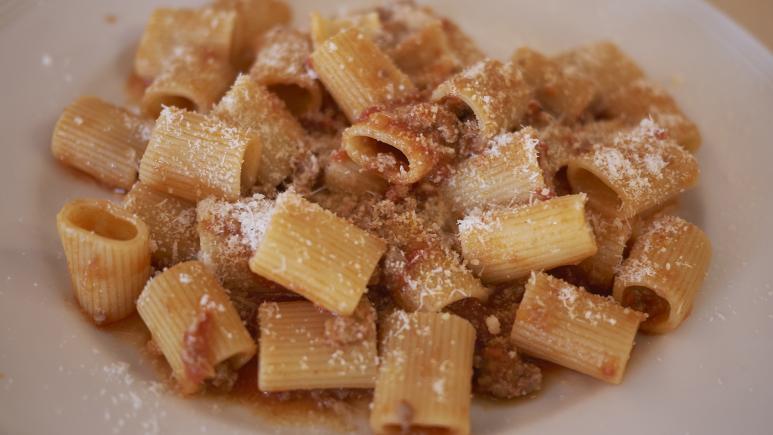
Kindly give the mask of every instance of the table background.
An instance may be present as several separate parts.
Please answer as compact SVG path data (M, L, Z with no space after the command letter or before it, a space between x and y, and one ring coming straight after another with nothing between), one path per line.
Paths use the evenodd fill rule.
M773 51L773 0L709 0L709 3L717 7L751 33L771 51Z

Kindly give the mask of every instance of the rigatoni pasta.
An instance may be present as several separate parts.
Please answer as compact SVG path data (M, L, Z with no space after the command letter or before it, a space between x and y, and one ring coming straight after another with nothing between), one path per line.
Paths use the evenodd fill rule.
M348 315L354 311L375 267L385 250L384 242L292 192L285 192L278 197L267 228L260 244L249 264L252 271L306 297L317 304L337 314Z
M398 311L386 320L382 350L383 359L376 384L370 421L371 429L377 433L395 433L402 430L408 432L425 430L467 435L470 431L469 415L473 351L476 331L465 319L446 313L407 313Z
M54 128L51 145L52 155L64 163L87 173L108 186L128 190L137 178L139 160L148 142L153 123L138 117L119 107L112 105L97 98L81 97L68 106L61 115Z
M335 18L327 18L315 12L310 15L310 36L315 50L318 47L329 38L348 28L355 28L369 37L374 38L382 31L381 21L377 12L371 12L359 14L353 14Z
M260 345L258 387L261 391L284 391L333 388L373 388L378 370L378 360L375 309L366 301L362 301L350 318L337 316L307 301L267 302L259 306L258 321L260 327Z
M170 267L177 263L195 259L199 248L199 237L196 230L196 204L169 194L155 190L138 181L124 198L123 207L141 219L148 226L153 264L160 268Z
M621 263L632 233L632 227L631 222L615 217L608 217L587 209L587 218L593 230L598 249L597 253L581 262L578 266L583 271L586 278L595 288L608 292L612 287L615 276Z
M97 325L113 322L129 316L135 309L135 302L151 272L148 227L140 220L106 200L75 200L65 204L56 217L57 228L63 247L75 295L80 306Z
M518 308L510 339L525 352L536 357L550 361L610 383L621 384L639 324L646 317L641 313L618 305L614 300L593 294L544 273L533 273L527 283L523 299Z
M211 195L220 198L235 200L255 184L259 162L260 143L252 136L215 118L167 106L159 117L152 132L150 142L140 164L139 178L144 183L153 188L190 201L196 201Z
M674 216L665 215L655 219L635 242L628 257L621 267L614 284L614 296L620 303L648 314L648 318L642 325L642 330L653 333L664 333L677 328L691 312L695 297L703 282L712 255L710 242L705 234L694 225Z
M215 0L213 6L218 9L231 10L235 11L237 15L233 41L232 60L235 66L240 69L245 69L254 61L258 39L260 35L276 25L288 24L292 17L292 12L286 3L281 0Z
M250 75L257 83L262 85L282 99L290 112L297 115L318 111L322 102L322 90L313 72L307 65L307 60L311 53L311 43L308 36L297 30L287 27L275 27L260 38L260 43L256 58L250 70Z
M215 107L212 112L213 116L255 138L260 145L260 150L256 175L257 183L267 188L274 188L287 178L293 172L293 160L307 147L306 134L296 119L287 111L286 107L280 99L246 75L239 75L231 88Z
M469 67L440 85L432 92L432 100L447 103L462 118L472 116L476 119L480 134L484 137L490 137L509 130L517 125L526 112L532 92L526 84L520 71L511 64L503 64L496 60L487 59Z
M356 29L346 29L328 39L313 51L311 58L314 68L322 82L350 121L358 120L367 109L397 102L407 97L415 91L415 87L408 77L396 67L390 58L368 37Z
M600 143L593 146L589 152L580 154L569 163L567 174L569 182L575 192L583 192L588 195L590 207L603 214L628 219L641 212L664 203L680 193L692 187L697 183L699 171L696 159L680 146L664 137L665 131L648 119L644 119L637 127L626 133L621 133L614 137L613 143Z
M172 369L172 373L182 392L188 394L194 393L202 389L206 383L217 388L230 388L235 380L235 371L252 358L256 351L256 346L230 301L226 292L211 273L198 261L189 261L177 265L162 272L147 283L137 302L137 309L143 321L150 331L155 344L163 354Z
M532 205L513 208L503 208L469 214L459 221L459 237L464 258L484 283L499 283L511 281L528 276L531 271L548 269L559 266L575 264L597 253L597 245L591 228L585 216L586 197L582 194L559 197Z
M234 71L227 59L214 56L204 49L193 47L182 47L177 49L154 79L143 95L141 105L144 113L148 116L156 118L165 106L171 106L203 113L207 113L226 91L234 76Z
M234 11L214 8L189 9L179 8L160 8L154 10L147 23L135 55L134 64L134 72L142 78L149 81L155 79L167 66L169 60L175 58L179 50L186 47L199 48L210 53L210 56L229 62L234 50L234 34L236 26L237 16Z
M503 133L494 137L489 141L489 145L483 152L464 161L457 166L455 173L450 176L443 187L445 196L454 204L455 208L462 212L467 212L477 208L483 208L495 206L513 206L525 203L532 199L545 196L548 192L538 160L537 146L539 141L534 130L528 127L516 133Z

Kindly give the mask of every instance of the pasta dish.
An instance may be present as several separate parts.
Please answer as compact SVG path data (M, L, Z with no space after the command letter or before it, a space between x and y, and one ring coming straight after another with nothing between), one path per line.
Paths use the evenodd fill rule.
M611 42L593 42L550 55L521 46L506 60L490 59L456 23L427 7L403 0L329 16L313 13L305 31L290 25L291 11L281 0L218 0L198 8L159 8L152 12L138 45L130 78L141 90L123 106L85 95L67 106L55 126L51 146L54 157L123 195L122 200L76 199L65 203L56 219L76 299L85 315L97 325L107 325L138 314L151 336L150 346L166 361L174 388L184 395L231 391L247 369L255 371L250 388L262 394L356 392L368 398L373 433L470 433L471 396L507 399L530 395L541 388L545 361L614 384L622 383L637 333L660 334L676 330L688 317L711 260L711 245L703 230L676 215L679 195L698 183L700 132L669 94L648 80L637 63Z

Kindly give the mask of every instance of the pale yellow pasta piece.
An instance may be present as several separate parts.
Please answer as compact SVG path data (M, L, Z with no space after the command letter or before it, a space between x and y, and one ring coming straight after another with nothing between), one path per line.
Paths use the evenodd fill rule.
M544 107L553 114L569 121L577 119L592 102L595 96L595 88L590 80L575 73L570 69L561 69L557 63L538 52L523 46L512 55L512 62L520 68L527 83L535 89L535 96Z
M261 147L257 173L257 183L268 188L276 187L293 172L293 161L306 147L306 133L298 122L287 110L283 102L263 86L258 84L247 75L240 75L231 88L213 110L211 114L238 128L246 133L256 137Z
M54 157L66 164L87 173L108 186L129 190L136 179L139 160L147 144L152 126L152 122L136 116L123 109L103 101L98 98L85 96L78 99L66 107L56 124L52 137L51 148Z
M447 145L445 132L456 128L456 121L451 113L436 105L421 103L373 113L364 120L356 123L344 131L342 137L342 147L353 161L365 169L373 171L392 183L401 184L409 184L417 182L429 174L443 156L453 152Z
M314 11L311 15L311 29L310 33L314 49L318 48L324 41L343 30L350 28L356 28L365 35L371 38L376 37L382 30L381 22L377 12L369 12L365 13L348 15L331 19L325 17Z
M283 100L288 110L296 116L318 111L322 102L322 89L313 71L308 67L307 62L312 50L308 35L289 27L281 26L272 29L262 36L255 61L250 70L250 75L258 84L263 85L270 91Z
M550 269L559 266L576 264L598 252L592 229L586 220L585 209L586 196L582 195L570 195L555 198L532 205L506 209L495 209L487 212L470 214L459 222L459 237L464 258L484 283L500 283L512 281L527 276L534 270Z
M226 59L213 56L207 51L199 48L189 47L182 47L177 50L146 90L142 98L141 105L143 112L150 117L157 117L165 106L171 106L203 113L207 113L226 91L234 78L235 72Z
M388 52L398 68L407 74L419 89L431 89L438 85L463 67L448 42L447 35L440 20L436 20L403 40Z
M168 107L160 115L153 130L149 144L140 165L140 180L152 188L191 201L195 201L211 196L232 200L236 199L255 184L260 150L260 144L257 139L241 130L227 125L218 119L179 109Z
M470 403L472 368L475 337L475 330L471 324L462 318L446 313L407 313L398 311L386 319L381 355L382 361L376 384L370 420L371 429L376 433L433 433L466 434L470 433Z
M635 81L616 92L605 96L602 110L606 116L617 117L629 123L638 123L641 119L649 117L657 124L667 130L670 136L678 143L691 152L697 151L701 144L701 136L697 127L681 110L673 97L662 89L651 84L645 80L641 79Z
M390 58L368 37L356 29L351 28L342 31L328 39L313 51L311 58L314 69L322 82L350 121L358 120L367 109L400 101L415 92L415 87L408 77L396 67Z
M190 9L176 8L159 8L154 10L146 26L135 55L134 64L134 72L142 78L149 81L157 77L163 70L167 69L167 63L176 56L177 52L183 47L195 47L207 52L213 57L229 62L234 48L234 34L238 18L234 11L211 8Z
M251 359L256 351L256 345L229 299L228 295L205 266L197 261L188 261L174 266L157 275L147 283L137 302L137 309L143 321L150 331L153 340L171 367L173 375L183 393L189 394L199 391L207 382L215 387L228 388L235 380L235 371Z
M266 302L261 305L258 312L258 319L260 330L260 345L258 387L261 391L282 391L339 388L373 388L378 370L378 361L376 323L376 312L369 302L363 300L352 318L342 318L320 308L308 301L278 302Z
M141 220L108 201L83 199L67 202L56 216L57 227L67 261L74 293L80 306L96 324L105 324L125 318L135 311L135 302L151 272L148 228Z
M483 152L464 161L457 166L455 171L446 181L443 187L443 194L454 204L454 208L463 213L474 209L495 206L512 206L519 205L548 192L538 160L537 146L539 142L536 131L528 127L516 133L502 133L489 140L489 145Z
M150 238L150 245L153 263L159 268L169 267L180 262L195 259L199 248L199 237L196 230L196 204L192 202L155 190L138 181L124 198L123 207L143 220L148 227Z
M329 189L336 192L347 193L362 195L371 193L382 194L388 189L388 183L375 172L363 169L359 165L352 161L344 151L339 151L332 154L325 167L324 172L324 185Z
M518 308L511 334L512 342L525 353L563 366L613 384L621 383L633 345L638 326L645 316L634 310L622 307L609 297L598 296L544 273L533 273L527 283L523 299Z
M574 192L585 192L589 198L589 207L603 214L628 219L643 211L664 203L680 193L694 186L698 182L699 170L696 159L686 150L667 138L665 131L648 119L643 119L640 125L627 132L621 133L614 137L612 143L598 143L587 152L579 154L569 163L567 174L569 182Z
M233 63L241 70L249 67L252 63L256 54L257 44L260 35L274 26L288 24L292 17L292 12L287 4L281 0L215 0L214 7L220 9L233 10L237 13L236 26L234 30L233 53Z
M531 91L524 80L520 71L511 64L503 64L496 60L488 59L477 63L449 79L436 88L432 94L432 101L445 102L463 119L470 116L475 117L481 135L486 138L508 131L516 127L526 112L531 95Z
M652 333L663 333L676 329L690 313L696 296L705 278L712 254L710 241L706 235L696 226L674 216L665 215L657 218L650 224L644 234L637 239L615 279L614 288L614 298L624 305L648 313L648 318L641 326L642 330Z
M593 84L596 100L604 100L609 95L635 81L644 77L644 73L636 63L626 55L613 43L606 41L602 41L574 48L557 56L553 59L566 74L585 78Z
M582 261L578 266L590 284L599 290L608 291L612 288L615 273L622 262L625 249L632 233L632 227L630 222L616 217L608 217L588 210L588 219L593 229L598 250L596 254Z
M254 272L300 294L318 305L338 314L349 315L355 309L378 262L385 250L384 242L294 193L288 191L279 195L266 231L256 252L250 260L250 269Z
M274 206L273 202L258 194L251 197L243 198L233 202L208 198L199 202L196 208L196 224L201 244L201 248L198 256L200 261L208 267L225 287L233 292L249 292L276 293L282 289L278 286L252 272L249 267L249 259L256 251L265 233Z
M459 256L452 248L436 231L429 229L427 223L414 212L404 212L388 217L380 230L388 239L391 245L387 252L383 265L384 285L390 292L394 300L406 311L418 311L437 312L452 303L465 298L475 298L485 301L491 292L463 265Z

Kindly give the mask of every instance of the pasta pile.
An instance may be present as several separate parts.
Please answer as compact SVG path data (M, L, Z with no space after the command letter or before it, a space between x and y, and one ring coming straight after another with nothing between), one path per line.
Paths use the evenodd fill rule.
M53 156L126 195L121 203L86 198L67 202L56 219L78 303L96 324L115 322L137 311L169 364L181 392L191 394L206 388L230 389L240 368L258 354L258 390L265 392L349 389L374 390L370 425L376 433L431 430L469 434L470 392L504 399L527 395L541 388L540 359L616 384L622 381L637 332L664 333L676 329L689 314L708 267L712 248L700 228L673 215L678 195L698 183L699 167L692 153L701 145L698 130L669 95L647 81L640 68L611 42L589 44L552 56L521 47L506 62L488 58L455 23L407 0L328 18L312 13L310 34L289 26L290 9L279 0L219 0L198 9L157 9L149 20L136 53L133 73L145 82L144 95L131 110L85 96L65 108L51 138Z

